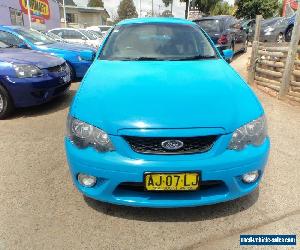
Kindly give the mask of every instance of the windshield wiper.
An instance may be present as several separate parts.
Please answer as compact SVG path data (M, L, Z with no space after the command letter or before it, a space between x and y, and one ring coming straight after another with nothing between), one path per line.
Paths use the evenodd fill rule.
M132 58L132 60L139 61L160 61L165 59L153 57L138 57L136 58Z
M196 55L196 56L187 57L175 59L174 60L182 61L187 60L198 60L211 59L215 59L216 57L215 55L211 56Z

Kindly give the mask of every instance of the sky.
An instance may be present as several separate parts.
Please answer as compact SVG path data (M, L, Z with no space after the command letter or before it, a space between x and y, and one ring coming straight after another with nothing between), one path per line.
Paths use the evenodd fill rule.
M110 15L115 14L117 11L118 5L119 7L120 0L103 0L104 4L104 6L107 10ZM180 1L178 0L174 0L173 9L173 13L175 17L184 17L185 3L180 3ZM153 0L154 2L154 12L158 12L158 11L162 12L166 9L163 4L161 0ZM142 4L142 14L144 13L145 14L147 10L151 10L151 0L141 0ZM83 6L87 4L88 0L73 0L77 5L81 5ZM133 0L135 4L138 14L139 12L139 6L140 0ZM234 0L224 0L226 1L230 4L234 4Z

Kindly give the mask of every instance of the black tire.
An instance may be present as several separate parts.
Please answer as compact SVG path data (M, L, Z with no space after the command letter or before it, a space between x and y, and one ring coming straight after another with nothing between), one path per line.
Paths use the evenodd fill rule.
M242 50L243 53L246 53L248 48L248 38L245 42L244 47Z
M70 70L70 77L72 83L76 78L75 72L73 68L70 64L71 63L66 62L66 63L68 66Z
M3 119L4 119L13 112L14 108L14 105L10 96L6 89L2 86L0 84L0 120Z
M293 29L293 26L290 26L287 30L285 36L285 40L286 42L290 42L291 40L292 33Z
M284 34L283 33L279 33L276 39L276 42L279 43L283 43L285 40Z

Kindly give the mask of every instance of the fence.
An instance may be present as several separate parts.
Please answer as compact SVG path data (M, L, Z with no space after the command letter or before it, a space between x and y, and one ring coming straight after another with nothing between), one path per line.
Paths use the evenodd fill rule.
M294 101L300 102L300 48L299 44L300 32L300 9L297 12L295 25L293 31L292 38L290 43L282 44L281 45L277 44L270 45L258 42L260 32L261 16L257 16L256 21L256 29L252 49L252 53L250 63L248 79L249 83L257 85L257 86L273 90L280 99L290 99Z
M282 86L283 76L289 48L287 43L283 46L278 46L264 44L260 43L258 47L257 55L255 60L254 71L254 84L261 87L268 88L275 91L278 95ZM292 69L290 73L291 75L287 90L284 96L292 100L300 102L300 46L297 51Z

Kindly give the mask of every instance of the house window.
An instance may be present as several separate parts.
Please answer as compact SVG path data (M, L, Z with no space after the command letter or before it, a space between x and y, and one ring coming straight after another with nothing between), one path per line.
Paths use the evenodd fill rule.
M66 22L69 23L77 23L77 14L71 13L66 13Z
M23 20L23 16L21 11L19 10L17 10L13 8L9 8L10 13L11 23L13 25L23 26L24 25Z

